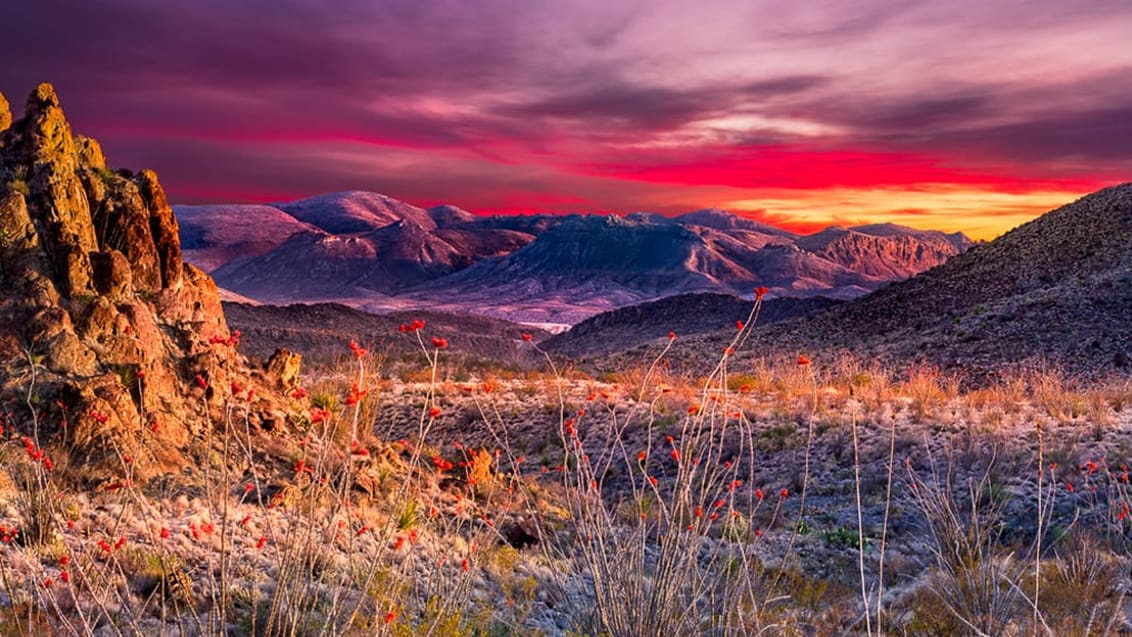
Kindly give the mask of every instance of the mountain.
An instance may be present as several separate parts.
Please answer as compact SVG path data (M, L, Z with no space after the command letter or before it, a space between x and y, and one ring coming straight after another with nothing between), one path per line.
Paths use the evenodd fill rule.
M376 303L382 307L398 306L387 297L415 285L463 269L480 259L510 252L532 240L530 235L512 230L465 227L468 214L451 207L427 211L374 193L340 192L269 207L290 220L281 222L273 237L288 235L272 249L229 261L211 272L222 287L260 301L284 304L295 301L343 301L358 305ZM210 218L213 225L223 225Z
M688 213L674 218L678 223L720 230L740 230L751 231L763 234L795 239L798 235L777 227L738 216L721 209L711 208Z
M293 235L302 232L314 232L316 228L275 207L263 205L206 205L202 206L175 206L174 211L180 224L180 235L185 258L207 272L211 272L231 261L241 258L252 258L268 252L282 244Z
M769 327L763 335L767 347L785 352L849 350L866 358L875 356L902 365L921 360L979 377L1019 364L1053 365L1073 374L1093 376L1117 372L1127 375L1132 357L1132 182L1099 191L1050 212L986 244L977 245L933 269L816 315ZM722 330L715 337L697 345L709 350L727 337Z
M935 266L970 245L966 238L893 226L865 226L802 236L713 208L672 218L640 211L624 217L589 215L476 216L453 206L438 206L427 210L375 193L348 191L268 206L185 207L184 241L229 292L262 302L339 302L376 311L425 306L458 313L477 313L561 330L603 311L695 291L749 295L753 285L766 285L776 296L854 298L890 282ZM225 223L225 214L247 216L245 221Z
M601 356L631 349L658 339L667 339L669 333L674 331L680 338L734 328L737 321L747 319L752 309L753 301L729 295L705 293L693 293L671 296L655 301L625 307L602 313L582 321L566 332L554 336L541 343L542 348L551 353L571 358ZM765 302L758 316L758 325L773 323L818 312L841 303L825 296L804 299L782 298Z
M802 249L857 272L876 277L894 280L906 278L943 263L956 254L969 248L971 243L962 233L948 234L932 231L921 231L894 224L876 224L849 228L831 227L812 235L798 238L795 243Z
M433 230L438 226L427 211L407 203L380 194L362 191L346 191L325 194L291 202L275 204L277 207L300 221L308 223L332 234L348 234L376 230L399 221L407 221L425 230Z

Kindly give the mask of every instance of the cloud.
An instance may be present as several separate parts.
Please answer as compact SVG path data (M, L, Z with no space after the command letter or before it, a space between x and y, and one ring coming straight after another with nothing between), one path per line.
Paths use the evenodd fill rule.
M5 36L0 42L0 87L14 104L40 80L54 81L76 130L101 138L110 157L124 166L158 166L173 198L197 201L234 192L245 198L298 196L348 187L365 187L408 198L448 200L468 208L522 208L521 198L554 210L707 207L777 189L801 198L806 189L928 189L943 184L1000 193L1068 192L1115 180L1132 170L1132 148L1128 147L1132 102L1124 89L1132 61L1125 39L1132 20L1132 5L1123 0L1096 0L1081 6L1057 1L801 0L788 3L755 3L736 0L568 0L554 4L513 0L334 0L200 0L170 4L143 0L38 0L4 8ZM906 208L932 209L922 198Z

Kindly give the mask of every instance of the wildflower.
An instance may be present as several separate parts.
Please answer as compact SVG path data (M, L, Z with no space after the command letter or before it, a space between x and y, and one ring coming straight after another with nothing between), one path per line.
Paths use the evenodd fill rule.
M369 530L370 527L366 526L368 525L363 525L358 529L356 533L356 537L359 537Z
M448 347L448 343L447 339L434 336L431 340L432 345L437 349L444 349Z
M170 537L170 533L169 529L165 527L161 527L159 534L162 539L167 539Z
M52 586L53 582L52 578L48 577L43 581L42 586L45 588L49 588Z
M434 419L440 416L442 412L438 406L432 406L429 411L429 416Z
M207 390L208 386L208 382L203 375L199 373L195 375L195 381L198 387L203 390Z
M91 418L100 424L106 424L109 419L109 415L105 414L95 411L91 411L90 414Z
M245 485L244 491L245 495L247 495L251 493L254 489L254 485L251 483L249 483Z
M676 339L676 333L673 331L669 331L668 336L669 340L671 341Z
M678 449L672 449L670 453L671 458L676 462L680 462L680 453Z
M653 476L650 476L649 479L651 485L655 487L656 485L657 487L658 482L657 478Z
M43 457L43 463L45 468L48 472L53 471L54 465L53 461L48 457Z
M783 488L780 493L780 497L784 499L788 497L789 493L789 491L787 488Z
M415 319L411 321L410 327L410 331L418 331L422 329L426 326L426 322L423 320Z
M384 623L389 624L396 620L396 613L392 611L388 611L384 617Z
M807 366L811 364L810 359L804 355L799 355L797 359L797 365L802 366Z
M311 407L310 412L310 421L312 424L316 424L328 421L330 418L330 412L325 409L317 407Z
M358 345L358 343L354 340L350 340L349 347L354 357L359 359L363 358L367 354L367 350Z
M769 291L765 286L759 286L754 289L755 296L756 300L761 301Z
M700 409L698 405L693 405L688 407L687 412L690 415L695 415L699 412L699 408Z
M403 535L399 535L395 538L392 550L396 551L400 550L404 546L406 539Z
M268 539L266 536L260 536L256 543L256 549L262 549L267 545Z
M159 423L155 420L150 423L149 428L151 432L157 432L159 428Z
M356 405L368 392L368 390L360 389L359 388L356 382L354 382L345 403L350 406Z
M248 514L243 517L239 523L239 526L243 527L247 526L251 519L251 516L252 515Z
M238 396L243 390L242 386L236 381L232 381L230 384L231 393L235 396Z
M725 356L729 356L733 355L735 351L733 347L728 346L723 349L723 355Z
M647 452L643 450L638 452L637 457L638 462L643 462L646 460L647 456Z
M469 571L469 561L466 557L462 560L461 567L462 571L467 572Z
M71 582L70 581L70 576L68 571L62 571L60 574L60 578L64 584Z
M522 340L528 342L532 341L533 337L530 333L522 333L521 336Z
M761 488L757 488L755 492L755 493L756 498L760 501L764 499L764 493L762 489Z
M737 320L736 323L736 328L738 331L742 331L745 327L745 323L741 320Z
M309 393L304 388L300 387L294 390L291 394L291 397L296 400L300 400L308 397Z

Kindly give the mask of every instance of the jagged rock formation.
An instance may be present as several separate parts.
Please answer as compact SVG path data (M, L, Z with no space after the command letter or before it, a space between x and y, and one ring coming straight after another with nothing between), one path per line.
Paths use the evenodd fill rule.
M13 121L0 96L0 391L5 399L20 395L27 410L35 409L41 441L55 440L90 480L106 477L120 457L136 458L132 471L136 479L179 468L192 441L218 417L219 405L231 395L233 385L247 387L251 382L226 324L215 284L208 276L182 261L177 222L154 172L111 171L97 141L73 135L52 85L40 84L28 98L23 118ZM260 423L274 409L267 394L250 406ZM144 449L138 442L144 436L151 437Z

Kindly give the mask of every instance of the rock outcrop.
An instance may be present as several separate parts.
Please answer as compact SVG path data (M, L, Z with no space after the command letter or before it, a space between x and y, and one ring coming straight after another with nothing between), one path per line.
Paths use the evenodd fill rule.
M123 458L130 458L129 474L135 479L180 469L193 442L223 417L222 405L237 393L262 383L250 374L234 346L239 336L228 331L215 284L207 275L182 262L177 221L154 172L111 171L97 141L73 135L52 85L40 84L28 99L23 117L14 121L0 96L0 391L6 404L13 405L12 421L35 421L41 444L55 444L85 479L98 480L121 475ZM258 397L243 395L249 414L278 412L268 391Z

